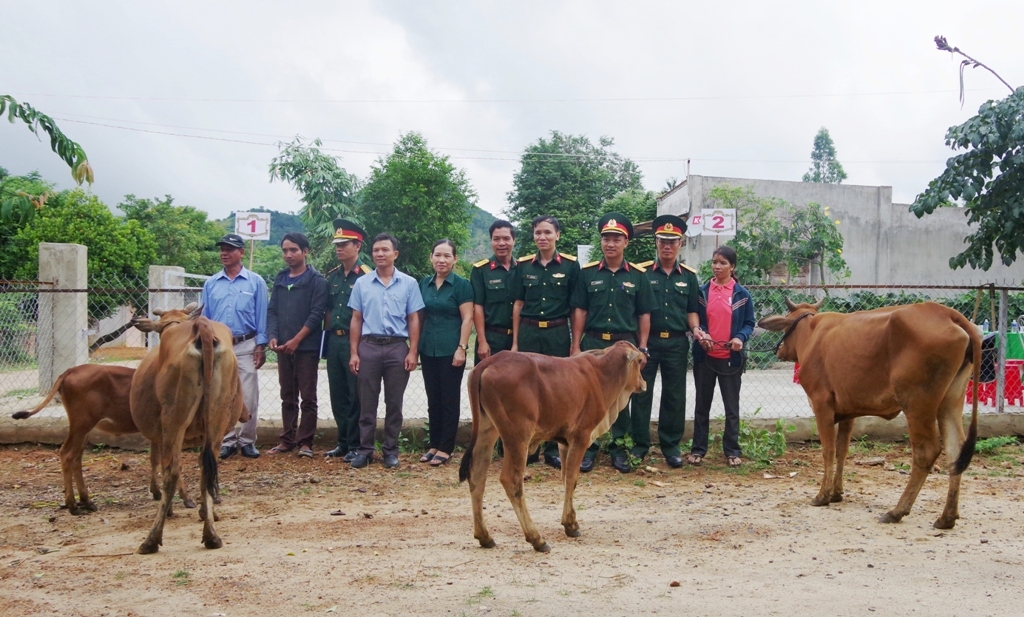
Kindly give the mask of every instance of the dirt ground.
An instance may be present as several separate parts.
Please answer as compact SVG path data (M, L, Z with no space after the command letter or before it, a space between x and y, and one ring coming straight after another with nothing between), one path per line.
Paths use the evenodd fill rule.
M148 492L148 458L144 453L107 449L87 452L85 477L100 511L78 518L57 507L63 496L56 449L44 446L0 447L0 615L275 615L316 614L377 615L865 615L1020 615L1024 584L1024 447L1008 446L975 461L964 478L959 521L954 530L939 532L931 527L946 497L946 475L932 473L910 515L897 525L876 524L875 517L893 506L906 483L906 445L857 446L848 467L845 502L824 509L809 506L820 477L820 453L814 448L792 450L772 465L748 464L738 471L725 469L713 455L704 466L670 470L656 457L645 462L657 471L620 475L602 458L598 470L581 478L576 497L583 537L568 539L560 527L561 491L558 473L542 465L531 466L525 492L533 517L553 551L540 555L527 544L497 478L500 461L492 465L484 511L498 548L483 550L473 538L468 487L457 482L457 462L434 470L403 454L401 468L386 472L378 463L363 471L323 459L233 457L221 465L222 504L217 528L226 545L220 550L203 549L197 512L177 505L158 555L135 555L156 513ZM197 454L186 452L184 467L191 488L198 484Z

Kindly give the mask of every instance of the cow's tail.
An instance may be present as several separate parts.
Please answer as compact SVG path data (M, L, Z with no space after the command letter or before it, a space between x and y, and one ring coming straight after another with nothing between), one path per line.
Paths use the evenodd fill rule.
M954 311L957 323L968 335L970 339L970 356L973 367L972 396L973 403L971 420L966 438L951 472L955 475L962 474L971 462L975 449L977 437L979 386L982 351L982 340L976 326L960 313Z
M205 432L201 460L203 478L207 492L211 495L217 495L219 486L217 461L214 451L216 445L214 432L216 428L212 426L210 410L210 399L212 394L215 356L215 346L218 342L215 337L209 321L202 319L193 323L193 331L196 335L195 342L200 346L202 361L202 377L203 381L202 394L197 412L200 419L200 425L205 427Z
M470 402L472 418L471 437L461 461L459 472L459 479L460 483L469 479L473 461L473 453L478 436L478 432L481 418L484 413L481 396L483 368L476 366L470 373L467 386Z
M13 419L26 419L36 414L49 404L59 391L65 378L70 370L70 369L60 375L52 387L47 396L38 406L31 410L25 410L16 412L12 415Z

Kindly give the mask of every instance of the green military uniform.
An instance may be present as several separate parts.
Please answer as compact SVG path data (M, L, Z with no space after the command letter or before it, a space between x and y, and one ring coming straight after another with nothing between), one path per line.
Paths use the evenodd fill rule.
M639 264L645 268L656 299L656 308L651 316L651 327L648 341L649 359L641 374L648 385L647 391L632 396L630 433L634 441L633 455L643 459L650 447L650 422L656 376L660 366L662 376L662 392L659 410L658 437L661 450L665 458L681 456L679 445L685 428L685 385L690 339L686 336L689 331L688 313L697 313L700 294L699 282L694 269L680 263L667 274L656 261Z
M516 268L516 261L512 259L508 271L501 265L496 256L492 255L491 259L483 259L473 264L470 280L473 291L473 303L484 308L485 333L477 332L477 338L484 336L493 354L512 349L512 313L515 297L514 284ZM475 362L481 361L477 353Z
M338 430L338 453L355 451L360 444L358 421L360 409L356 376L349 370L350 348L349 328L353 310L348 305L350 294L357 278L373 270L361 263L358 258L352 269L346 276L343 264L338 265L327 273L330 320L326 333L326 370L328 378L332 411ZM354 224L338 218L334 223L336 228L334 243L352 241L364 242L365 232Z

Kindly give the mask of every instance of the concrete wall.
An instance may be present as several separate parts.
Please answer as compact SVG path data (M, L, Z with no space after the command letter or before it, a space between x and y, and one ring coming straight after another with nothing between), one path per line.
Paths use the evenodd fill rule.
M1021 284L1024 280L1024 259L1007 268L997 263L987 272L967 269L950 270L948 260L964 249L963 239L971 232L962 208L943 208L921 219L916 218L905 204L892 204L892 187L877 187L698 176L692 174L687 181L659 199L658 214L675 214L686 216L712 206L707 196L711 189L718 185L747 186L758 196L780 198L799 206L814 202L829 207L832 218L840 221L839 229L844 238L844 255L852 275L845 282L850 284L885 285L933 284L950 285L995 282L1002 284ZM700 236L689 241L681 256L694 267L709 259L716 245L716 238ZM729 238L721 237L718 242L725 243Z

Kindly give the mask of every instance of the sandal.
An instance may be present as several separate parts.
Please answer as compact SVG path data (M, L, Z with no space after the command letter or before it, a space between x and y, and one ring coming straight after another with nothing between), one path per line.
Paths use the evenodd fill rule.
M743 462L741 458L737 456L728 456L727 459L727 463L729 467L737 467L741 466Z
M704 456L690 453L686 458L686 462L690 465L695 466L701 466L703 461L703 457Z
M291 452L293 448L289 448L281 444L279 444L271 448L265 452L269 455L274 455L278 454Z
M298 452L298 456L301 457L312 458L314 454L312 448L308 446L301 446Z
M423 463L427 463L431 461L437 453L436 449L432 452L426 452L420 457L419 462Z
M433 456L431 461L429 462L430 466L438 467L447 463L450 459L451 455L444 456L438 453Z

